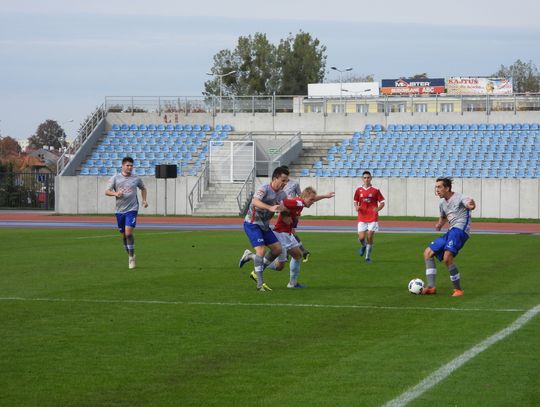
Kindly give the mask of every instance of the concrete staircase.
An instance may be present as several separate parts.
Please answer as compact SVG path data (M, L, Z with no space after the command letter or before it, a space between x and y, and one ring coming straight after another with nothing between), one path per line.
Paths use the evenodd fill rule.
M241 189L243 184L239 183L218 183L214 184L210 184L209 188L204 193L200 201L197 205L193 212L193 216L240 216L240 210L236 199Z
M352 134L335 133L311 134L301 133L303 150L299 158L289 164L290 176L293 180L299 178L301 170L305 168L312 169L314 161L323 161L323 163L327 163L326 157L329 148L333 145L338 145L343 139L352 137Z

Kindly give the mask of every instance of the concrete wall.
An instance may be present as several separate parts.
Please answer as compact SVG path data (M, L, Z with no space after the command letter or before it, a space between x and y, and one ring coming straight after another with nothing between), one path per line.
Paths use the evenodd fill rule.
M540 179L456 179L453 189L475 199L477 207L473 214L478 218L525 218L540 219ZM384 216L409 216L438 217L438 199L434 193L435 180L428 178L375 178L373 182L376 187L380 188L386 199L386 206L380 214ZM114 199L103 194L109 177L88 176L66 177L56 177L56 212L62 214L107 214L114 213ZM322 200L306 211L305 215L324 216L355 216L352 203L354 190L362 181L358 178L302 177L299 181L302 188L312 185L319 193L336 192L336 198L331 200ZM188 197L196 181L196 177L182 177L167 180L167 215L191 215ZM151 177L142 177L148 191L149 207L140 212L146 214L165 214L165 180ZM268 178L257 178L256 186L268 182Z

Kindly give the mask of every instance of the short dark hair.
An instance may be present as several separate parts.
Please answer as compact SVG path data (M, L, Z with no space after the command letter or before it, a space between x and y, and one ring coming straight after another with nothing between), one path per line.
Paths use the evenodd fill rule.
M128 156L124 157L122 160L122 164L127 163L125 162L129 162L133 164L134 162L133 158L132 158Z
M441 177L437 178L436 182L442 182L444 187L449 189L451 192L452 188L453 179L449 177Z
M363 176L367 174L367 175L372 176L371 172L366 170L366 171L363 172L362 175Z
M279 178L282 174L289 176L289 172L288 167L284 166L279 166L281 167L278 167L273 171L272 178L273 179Z

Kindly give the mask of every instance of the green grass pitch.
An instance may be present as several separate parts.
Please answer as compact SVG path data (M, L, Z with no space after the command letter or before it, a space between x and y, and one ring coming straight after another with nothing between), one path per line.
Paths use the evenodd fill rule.
M309 287L302 290L285 289L289 270L264 272L266 281L275 291L259 294L249 277L250 263L240 270L236 263L249 242L241 231L136 231L137 270L129 270L119 235L113 230L56 230L0 229L0 406L331 406L378 406L392 400L442 366L507 326L540 302L540 237L523 235L473 235L456 261L460 268L465 296L453 299L447 270L439 264L437 296L415 296L408 293L407 282L416 276L425 280L422 252L436 234L377 234L371 266L359 257L355 233L300 233L312 255L310 261L302 264L299 281ZM516 332L485 350L411 403L416 406L540 406L540 319L538 315Z

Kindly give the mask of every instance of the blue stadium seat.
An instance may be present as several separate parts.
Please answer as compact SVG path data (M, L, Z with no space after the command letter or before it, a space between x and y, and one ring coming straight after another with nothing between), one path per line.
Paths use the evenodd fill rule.
M305 177L309 177L310 175L310 170L305 168L301 170L300 175L300 176Z

